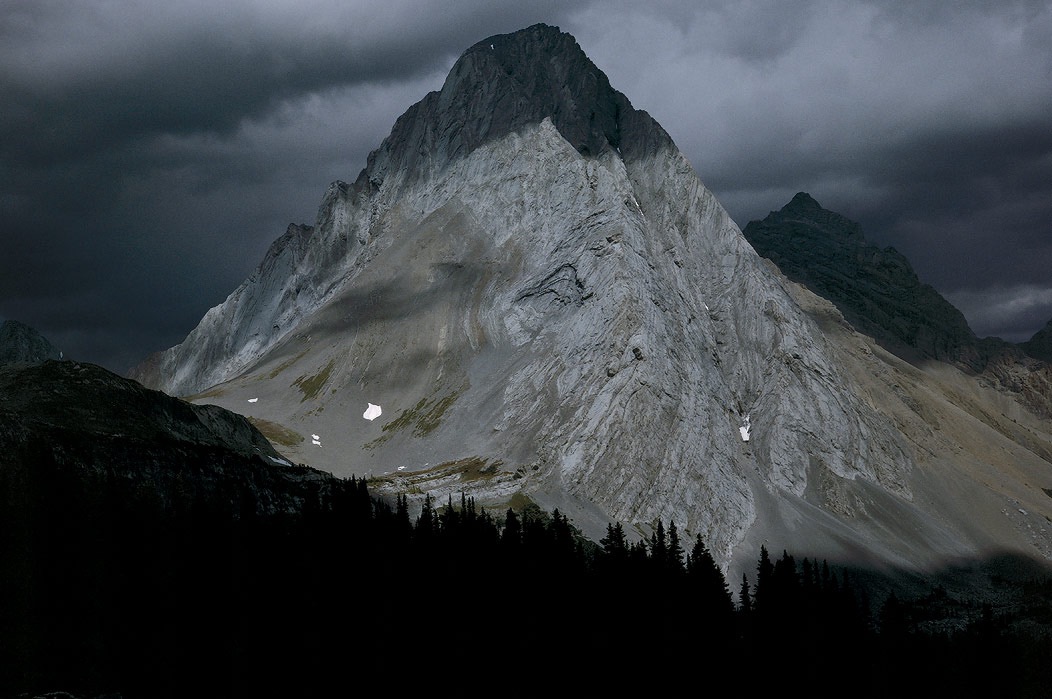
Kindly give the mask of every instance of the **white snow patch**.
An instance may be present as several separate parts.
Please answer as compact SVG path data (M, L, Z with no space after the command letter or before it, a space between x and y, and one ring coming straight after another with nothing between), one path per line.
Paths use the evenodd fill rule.
M274 457L268 455L268 458L272 461L278 464L288 466L292 466L292 463L284 459Z
M397 470L400 471L404 470L407 467L403 465L404 466L401 466L397 467Z
M739 431L743 442L748 442L750 438L751 424L751 420L749 415L745 415L745 420L743 425L739 427Z
M313 439L312 442L312 444L319 446L321 446L321 442L319 440L315 439Z
M318 440L320 439L319 435L315 434L311 434L312 440Z
M251 398L247 400L247 402L251 403L255 403L260 399L256 398Z
M368 406L366 410L363 415L363 418L371 421L378 417L382 414L382 410L380 406L368 402Z

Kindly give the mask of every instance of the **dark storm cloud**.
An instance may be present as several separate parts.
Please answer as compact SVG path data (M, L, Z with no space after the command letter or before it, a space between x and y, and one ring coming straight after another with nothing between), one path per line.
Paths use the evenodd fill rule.
M649 14L621 5L625 14L606 21L596 10L587 16L618 40L605 42L587 29L579 38L617 86L664 125L740 226L783 206L798 191L808 191L823 205L860 222L872 243L894 246L909 257L919 275L959 306L978 334L1024 340L1052 317L1052 108L1052 6L1047 2L823 2L763 2L678 4L681 14ZM616 47L646 45L653 59L645 65L635 64Z
M5 258L0 284L0 313L33 324L70 355L122 371L151 353L181 341L210 306L222 301L258 263L269 244L292 222L311 223L325 186L333 179L353 179L400 113L437 85L456 56L485 33L508 32L551 15L552 2L513 3L465 2L422 13L417 2L58 2L34 0L0 5L0 162L0 200Z
M151 352L176 344L247 276L289 223L312 223L325 187L334 179L353 179L401 113L440 84L454 59L476 41L543 21L571 32L617 89L663 124L740 226L784 205L799 190L862 224L867 239L902 250L920 274L965 311L976 332L1023 340L1052 317L1052 195L1052 15L1047 2L919 2L802 0L515 2L339 2L335 0L201 2L8 0L0 6L0 221L3 240L0 316L29 322L70 355L122 371Z

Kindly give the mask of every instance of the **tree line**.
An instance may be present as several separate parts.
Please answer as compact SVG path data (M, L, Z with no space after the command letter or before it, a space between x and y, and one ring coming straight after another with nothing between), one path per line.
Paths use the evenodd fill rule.
M735 677L743 690L784 691L795 684L811 695L900 696L904 685L932 696L1044 696L1051 680L1049 639L1011 633L990 614L956 634L924 633L912 622L910 602L892 596L876 601L845 569L761 547L754 572L731 586L700 534L683 541L675 522L657 522L651 535L631 540L620 523L610 524L598 543L581 536L564 514L531 506L492 514L465 494L437 505L428 496L414 516L405 495L389 500L372 495L365 480L351 477L291 512L266 515L227 498L199 498L178 506L131 483L52 476L44 488L21 483L27 497L7 498L0 514L2 625L0 692L5 696L64 689L84 696L159 697L305 696L314 691L344 691L368 677L383 677L395 687L410 681L507 694L535 685L538 693L555 681L592 689L688 687L703 695L718 677Z

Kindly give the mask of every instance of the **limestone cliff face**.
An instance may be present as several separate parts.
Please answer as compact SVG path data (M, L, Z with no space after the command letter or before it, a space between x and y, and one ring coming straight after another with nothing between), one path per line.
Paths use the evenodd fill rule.
M685 535L701 534L720 561L751 560L766 537L817 555L856 553L907 560L898 528L906 520L925 544L910 555L969 551L975 542L915 504L916 463L927 426L904 433L898 408L885 403L896 380L870 381L881 360L844 352L843 342L860 343L840 317L835 341L807 294L759 256L659 125L615 91L568 34L540 25L475 44L455 65L442 88L405 112L355 181L330 186L313 227L292 227L273 247L255 274L157 362L156 386L201 403L212 403L252 416L288 459L341 475L370 475L373 491L436 497L467 492L492 508L529 500L568 513L586 533L598 539L607 523L618 521L643 535L656 520L675 521ZM380 418L363 418L368 404L382 406Z

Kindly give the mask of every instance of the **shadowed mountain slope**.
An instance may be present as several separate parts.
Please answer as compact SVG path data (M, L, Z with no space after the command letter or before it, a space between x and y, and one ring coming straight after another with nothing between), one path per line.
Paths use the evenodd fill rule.
M1052 362L1052 319L1046 326L1040 330L1029 340L1020 345L1028 354L1034 357L1048 362Z
M932 287L920 281L906 258L891 247L882 249L866 241L858 224L835 212L824 209L808 193L800 192L780 210L759 221L750 221L742 232L759 254L773 261L786 276L836 304L847 320L861 332L871 335L886 348L907 359L932 359L956 363L973 370L981 370L986 363L978 341L963 315Z

